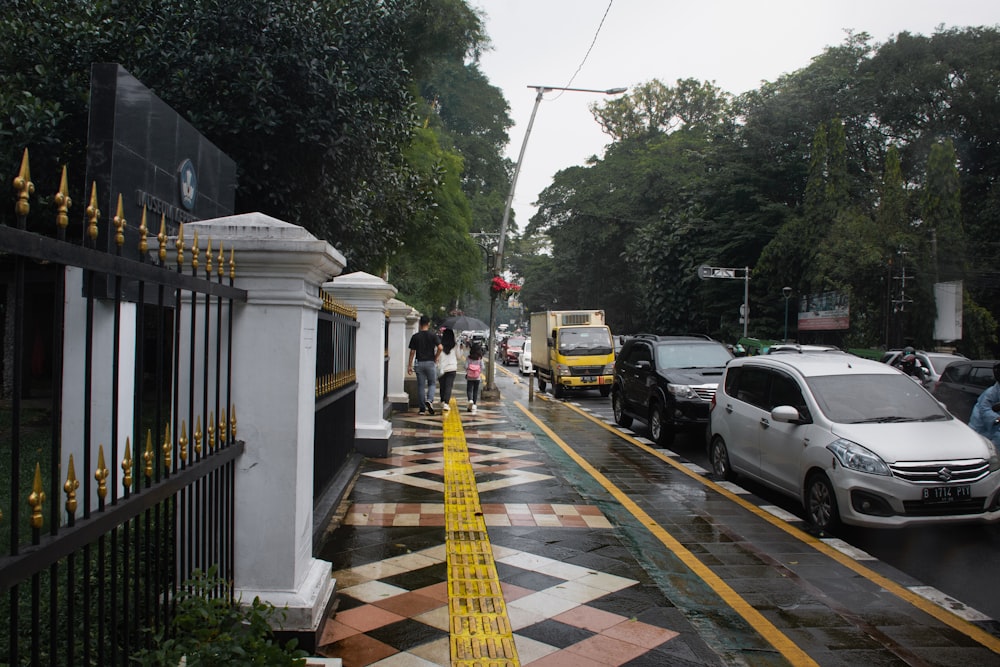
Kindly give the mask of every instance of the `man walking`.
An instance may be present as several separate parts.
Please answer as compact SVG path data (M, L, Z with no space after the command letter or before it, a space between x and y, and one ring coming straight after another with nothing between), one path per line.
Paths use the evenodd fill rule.
M415 373L417 381L417 393L420 415L427 413L434 416L433 403L436 380L436 360L441 348L437 336L429 330L430 318L423 314L419 321L419 331L412 336L409 343L408 373Z

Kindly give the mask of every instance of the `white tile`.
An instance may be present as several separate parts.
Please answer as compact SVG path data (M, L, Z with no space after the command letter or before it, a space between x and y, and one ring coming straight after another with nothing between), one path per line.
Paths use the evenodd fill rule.
M536 592L514 601L508 605L508 611L512 609L523 609L530 610L541 615L545 618L550 618L580 605L577 602L543 592Z
M370 663L372 667L437 667L436 663L428 661L414 654L407 652L400 652L392 655L384 659L374 663Z
M912 586L908 589L956 615L970 622L992 620L988 616L971 607L966 606L965 604L930 586Z
M552 646L521 635L514 634L513 637L520 664L525 665L540 659L545 656L560 650L558 647Z
M577 581L569 581L550 587L540 592L552 595L567 600L575 602L579 604L583 604L607 595L608 591L582 584Z
M535 611L507 605L507 613L511 628L514 631L528 627L545 620L549 617Z
M596 570L562 562L556 561L551 563L537 568L537 571L546 574L568 580L575 580L588 575L596 573Z
M445 605L413 617L413 619L440 630L447 632L451 631L449 607Z
M576 582L608 592L615 592L638 583L637 581L623 577L601 572L579 578Z
M425 555L419 552L402 555L390 558L382 562L391 566L401 568L405 571L411 571L438 564L440 561Z
M340 593L368 603L383 600L401 594L408 592L406 589L394 586L378 581L368 581L368 582L342 589Z
M447 545L443 543L439 545L421 550L414 553L427 557L437 563L445 562L447 558Z
M536 571L543 567L551 565L559 561L525 552L518 552L518 553L501 559L497 559L497 561L527 570Z

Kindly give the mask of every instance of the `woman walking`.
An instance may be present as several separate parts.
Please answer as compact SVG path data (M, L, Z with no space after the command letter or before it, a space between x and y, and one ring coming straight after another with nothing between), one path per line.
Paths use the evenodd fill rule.
M451 397L458 366L456 337L452 329L448 328L442 333L441 352L438 358L440 379L440 394L443 412L449 411Z
M476 414L481 380L483 351L478 343L472 343L467 359L466 368L468 411L473 414Z

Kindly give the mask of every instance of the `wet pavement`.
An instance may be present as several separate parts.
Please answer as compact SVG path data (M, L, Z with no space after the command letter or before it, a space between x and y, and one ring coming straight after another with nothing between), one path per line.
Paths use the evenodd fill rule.
M514 660L481 663L584 667L608 665L1000 665L1000 625L991 619L965 616L956 600L951 611L922 597L920 583L837 542L810 534L797 518L765 506L735 485L715 483L705 471L627 431L607 425L575 406L540 395L529 402L522 381L497 369L502 401L482 404L475 415L465 411L464 385L455 386L461 426L517 655ZM318 646L318 654L341 659L345 666L452 665L446 518L444 437L441 416L420 416L415 410L394 414L390 457L366 460L319 556L333 563L337 599Z

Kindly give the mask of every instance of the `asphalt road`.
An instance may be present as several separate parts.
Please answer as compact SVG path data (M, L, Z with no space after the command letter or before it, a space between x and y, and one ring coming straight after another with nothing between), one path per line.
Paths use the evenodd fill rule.
M1000 619L1000 576L1000 526L957 525L949 527L922 527L893 530L844 527L835 536L904 573L936 589L993 619ZM708 471L710 467L703 437L697 434L678 434L671 450ZM594 390L570 394L568 400L608 422L614 422L610 399L602 397ZM737 480L739 484L765 501L800 517L804 517L801 506L794 501L767 488L745 480ZM528 393L526 379L519 376L515 366L497 373L497 383L502 390ZM635 421L631 429L640 436L650 437L644 423Z

